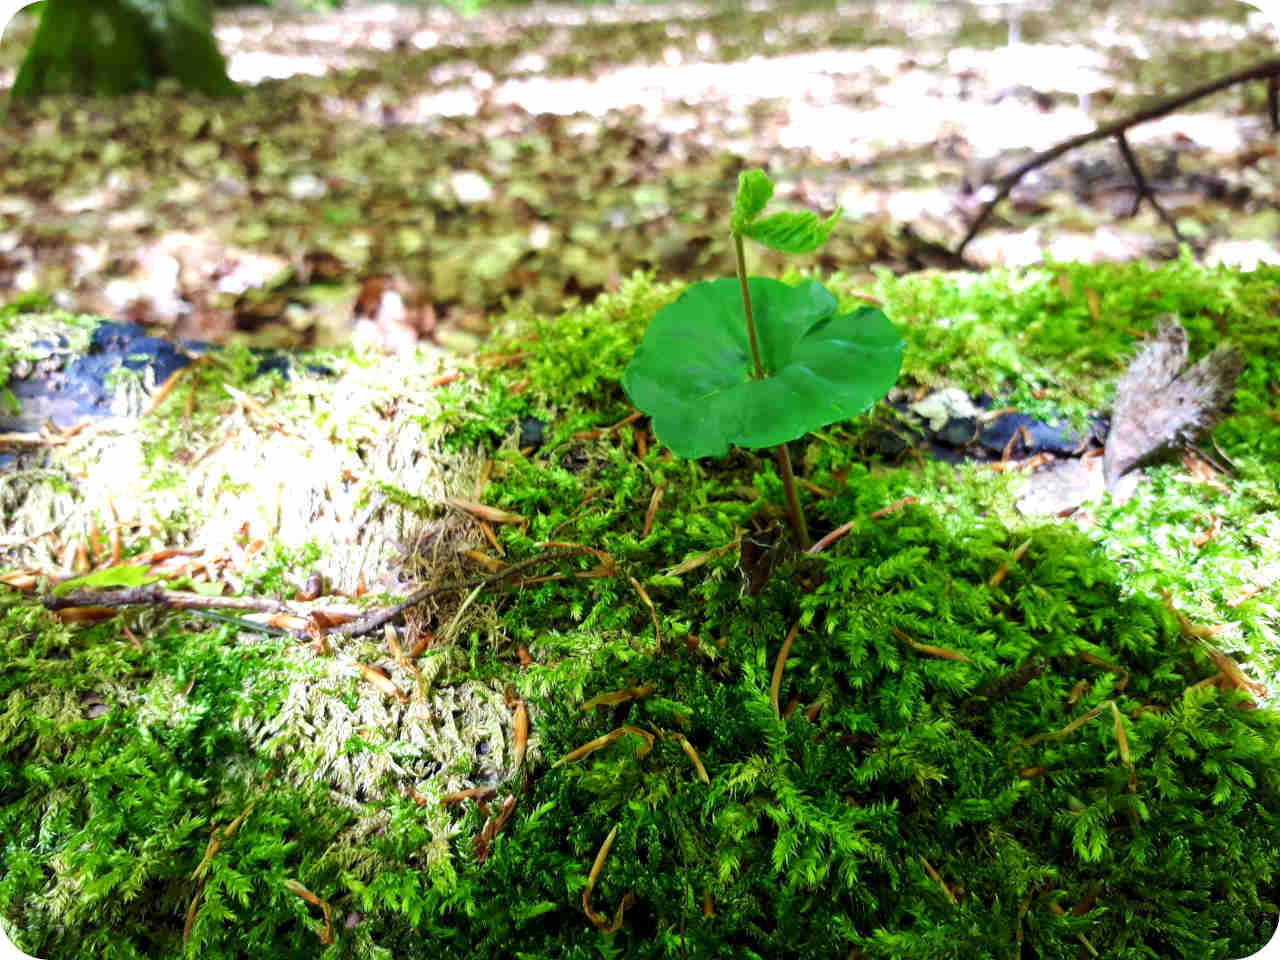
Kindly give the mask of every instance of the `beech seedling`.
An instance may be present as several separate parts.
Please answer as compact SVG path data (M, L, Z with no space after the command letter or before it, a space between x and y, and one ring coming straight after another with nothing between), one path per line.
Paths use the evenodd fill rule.
M761 216L775 187L761 169L742 173L730 224L738 277L697 283L654 316L622 379L623 389L637 408L650 416L657 438L681 458L725 455L731 443L748 448L773 447L786 493L791 524L802 549L810 544L785 444L816 429L863 413L888 392L900 373L903 341L882 311L869 305L841 315L836 297L818 282L807 279L794 287L771 278L746 276L744 238L785 253L809 253L821 247L841 215L840 210L824 221L811 212L783 212Z

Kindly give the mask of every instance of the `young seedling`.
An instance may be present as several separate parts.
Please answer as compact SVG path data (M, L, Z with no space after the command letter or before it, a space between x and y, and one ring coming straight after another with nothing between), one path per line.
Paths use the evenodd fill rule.
M801 549L811 545L786 444L813 430L863 413L892 387L900 371L903 341L881 310L868 306L840 315L836 297L813 279L793 287L771 278L747 277L744 250L745 237L784 253L809 253L822 246L842 211L823 221L811 212L783 212L761 217L775 187L761 169L742 173L731 221L738 277L697 283L655 315L624 374L621 386L636 407L651 417L656 436L679 457L723 456L731 443L750 448L773 447L785 491L790 522Z

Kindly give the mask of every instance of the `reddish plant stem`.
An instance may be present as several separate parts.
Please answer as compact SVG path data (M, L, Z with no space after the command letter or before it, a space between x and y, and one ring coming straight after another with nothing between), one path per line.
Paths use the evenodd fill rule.
M744 305L750 344L754 365L754 379L763 379L766 375L760 357L746 271L743 238L735 232L733 236L738 277L740 281L741 293Z
M797 496L791 462L785 443L777 445L774 449L775 455L783 482L792 525L800 550L807 551L811 545L806 523Z
M799 503L791 462L787 448L785 443L773 447L784 488L791 524L801 550L808 550L811 545L806 522ZM737 269L741 290L755 371L755 379L764 379L766 374L760 357L746 270L743 238L735 232L733 236Z

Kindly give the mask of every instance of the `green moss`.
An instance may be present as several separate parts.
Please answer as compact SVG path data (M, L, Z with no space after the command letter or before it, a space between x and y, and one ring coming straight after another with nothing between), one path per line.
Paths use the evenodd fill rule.
M1237 624L1215 638L1255 673L1280 676L1275 608L1277 448L1272 384L1280 380L1275 271L1204 270L1186 259L1162 268L1064 265L975 277L881 278L879 292L908 341L907 383L960 385L1031 412L1104 410L1134 333L1177 311L1198 355L1228 337L1250 354L1232 417L1213 436L1235 471L1221 489L1185 481L1180 466L1160 466L1128 506L1097 505L1090 529L1023 518L1011 508L1020 478L977 466L880 463L859 450L865 421L836 424L795 445L804 477L829 495L804 494L816 536L857 521L822 557L785 561L759 596L743 597L734 538L780 514L782 489L769 457L738 450L722 461L682 462L638 441L617 383L650 315L680 291L637 275L618 293L552 320L517 311L472 377L443 389L445 414L430 430L493 461L483 502L525 518L496 528L506 562L545 558L518 586L481 592L419 662L444 760L431 777L405 775L431 746L407 741L408 715L370 695L349 666L387 656L370 644L341 651L348 660L308 660L291 641L212 630L148 611L133 622L139 650L112 624L72 630L12 594L1 594L0 910L23 949L48 957L778 957L1077 957L1088 945L1106 957L1240 957L1260 949L1276 926L1280 823L1280 713L1202 683L1219 669L1199 642L1187 639L1161 593L1196 624ZM450 704L498 702L509 685L529 706L528 775L511 775L509 729L454 730ZM244 575L248 591L280 595L305 576L323 551L320 543L277 546ZM517 810L482 858L476 844L487 818L476 804L440 805L449 777L494 782ZM608 918L628 893L635 898L614 934L597 933L581 909L594 857L615 827L617 837L590 897ZM509 431L532 415L547 421L547 442L522 455ZM574 763L555 762L626 723L655 737L625 736ZM643 684L651 697L582 712L586 698ZM296 882L331 906L337 942L321 947L322 911L288 890ZM384 481L380 496L417 511L433 509L426 494ZM799 624L780 684L780 719L769 694L782 639ZM315 414L339 445L362 441L323 404ZM213 831L250 810L241 825L199 871ZM711 780L704 785L676 733L695 749ZM590 548L552 557L549 540ZM457 714L488 724L494 715L471 706ZM657 488L664 491L650 529L645 520ZM199 891L189 943L182 927ZM211 391L196 406L227 403Z
M1037 531L1031 552L1000 587L987 582L1011 546L999 525L981 525L959 541L928 510L914 506L869 527L817 564L824 583L794 606L781 582L754 601L740 601L732 580L707 590L696 627L716 657L680 644L653 658L636 640L596 633L595 668L567 667L568 690L536 668L526 686L547 750L559 755L624 723L649 731L680 732L696 747L712 780L704 786L671 736L640 757L641 738L626 737L582 762L544 771L519 801L523 815L496 841L492 858L480 866L462 846L457 877L423 891L424 930L443 956L553 956L593 956L601 945L628 957L725 955L823 957L855 947L872 957L1007 956L1019 935L1042 956L1073 956L1081 934L1112 956L1240 956L1264 943L1274 925L1275 835L1280 819L1276 714L1238 709L1238 697L1187 688L1206 668L1179 640L1163 605L1124 594L1117 574L1080 534L1052 526ZM592 900L607 915L628 891L637 899L618 933L603 941L590 931L578 906L596 850L614 826L618 836ZM801 710L780 722L768 700L769 671L790 618L805 625L789 661L782 699L821 707L812 721ZM652 683L663 695L587 716L573 708L578 691L611 689ZM962 664L921 654L895 638L893 630L969 656ZM404 874L359 890L360 909L377 911ZM983 694L1029 660L1044 664L1021 688ZM1121 717L1138 783L1133 791L1116 742L1113 701ZM1033 742L1096 707L1104 713L1075 732ZM1057 916L1050 906L1071 907L1093 890L1098 905L1083 917ZM923 866L925 862L959 890L954 905ZM481 817L464 820L465 836L481 830ZM1097 660L1124 665L1126 680L1102 666ZM1090 685L1078 702L1068 702L1080 681ZM543 689L572 695L542 700Z
M1031 415L1048 416L1059 410L1078 417L1088 411L1109 407L1119 368L1133 348L1136 333L1153 331L1161 315L1175 313L1187 329L1193 357L1207 352L1227 335L1251 357L1251 372L1269 368L1274 378L1280 354L1273 332L1280 303L1274 288L1280 268L1263 268L1247 274L1225 267L1201 268L1184 249L1182 260L1157 268L1136 264L1047 263L1043 268L1021 271L993 270L980 275L882 276L878 290L908 342L903 376L931 386L962 383L974 392L987 391L999 406L1014 406ZM1244 410L1257 399L1242 390ZM1097 316L1089 302L1095 297Z
M248 757L232 719L246 705L269 712L280 694L265 681L275 676L279 653L268 645L245 649L228 642L228 632L192 633L172 626L148 632L144 650L132 646L112 624L73 633L50 616L0 595L4 671L0 679L5 750L0 766L0 832L5 838L5 876L0 886L6 918L23 917L7 929L46 957L83 956L155 957L180 955L183 918L194 887L187 879L200 860L213 823L227 824L244 806L269 763ZM333 813L314 809L310 823L297 800L277 791L258 813L259 819L217 865L206 890L215 908L199 920L198 931L220 928L218 904L231 890L242 905L250 895L270 896L291 855L296 864L314 858L284 839L283 826L314 838L332 836ZM143 689L136 684L143 675L151 678ZM275 806L290 813L272 815Z
M278 596L286 595L294 589L295 579L305 579L323 553L321 545L313 541L292 549L277 543L255 561L245 573L246 592L257 595Z

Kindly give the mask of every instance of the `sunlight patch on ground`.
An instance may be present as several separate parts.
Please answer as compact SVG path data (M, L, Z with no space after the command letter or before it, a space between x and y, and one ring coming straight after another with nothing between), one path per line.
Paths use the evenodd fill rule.
M323 76L335 65L319 57L276 54L261 52L246 52L235 55L228 59L228 74L234 82L254 85L268 79L285 79L296 75Z
M531 78L504 83L496 91L495 100L520 106L532 113L545 112L563 114L583 112L601 116L612 110L636 105L660 115L672 101L690 104L720 99L739 104L774 98L829 99L834 89L834 76L845 73L860 73L879 57L874 49L866 54L843 51L830 51L771 58L757 56L740 63L727 64L703 62L684 63L678 51L668 50L665 54L666 63L622 67L587 78Z
M1180 140L1193 142L1200 148L1217 152L1232 153L1242 151L1248 144L1257 140L1257 136L1249 136L1248 126L1253 125L1260 127L1264 121L1259 117L1225 118L1220 115L1183 112L1153 120L1135 127L1126 134L1131 145L1167 143ZM1234 93L1229 91L1225 95L1229 97Z
M971 71L984 73L996 88L1033 83L1041 87L1053 85L1064 91L1088 93L1108 88L1112 81L1107 71L1107 58L1100 52L1075 45L1055 44L1018 44L1002 49L981 49L961 47L948 51L947 66L954 72Z
M1016 231L989 231L976 237L969 247L970 254L977 261L1015 267L1030 267L1041 263L1048 254L1058 261L1073 260L1086 263L1131 260L1140 255L1148 235L1137 231L1127 231L1108 226L1102 226L1090 233L1079 233L1058 229L1047 231L1037 227Z

